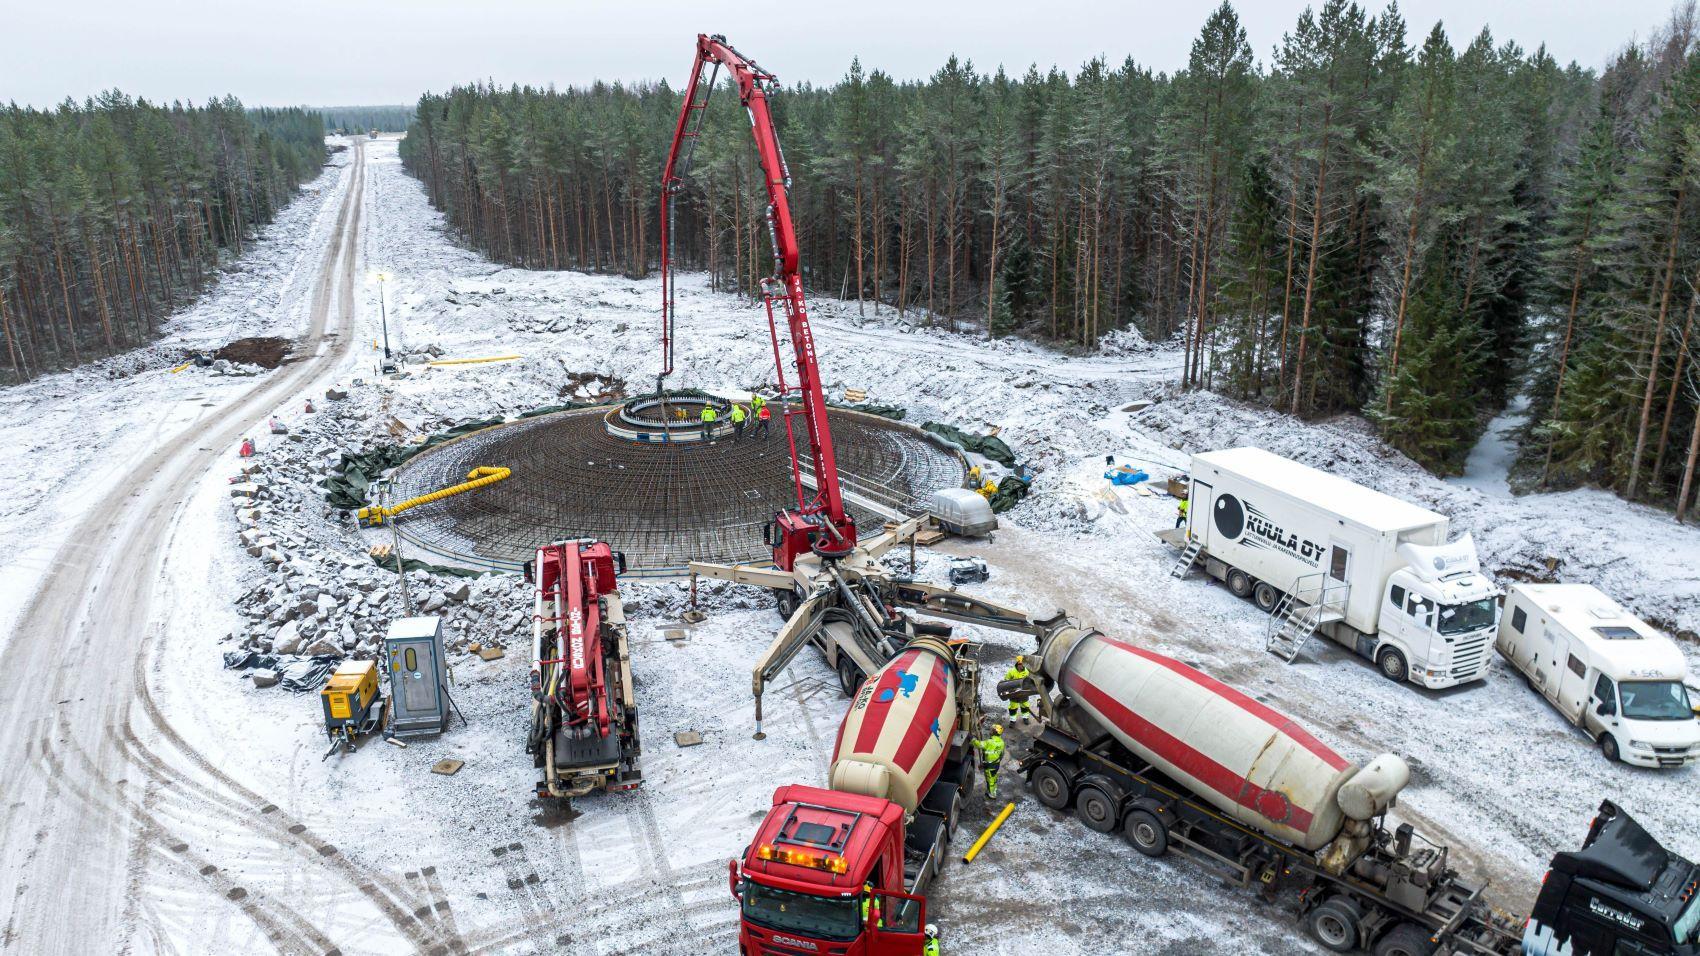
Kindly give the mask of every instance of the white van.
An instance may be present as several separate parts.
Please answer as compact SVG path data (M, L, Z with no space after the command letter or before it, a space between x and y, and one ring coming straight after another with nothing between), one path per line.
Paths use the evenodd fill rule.
M1506 597L1496 642L1497 650L1569 720L1597 741L1607 758L1649 767L1678 767L1700 761L1700 726L1685 687L1686 659L1675 643L1626 611L1593 586L1577 584L1517 584Z

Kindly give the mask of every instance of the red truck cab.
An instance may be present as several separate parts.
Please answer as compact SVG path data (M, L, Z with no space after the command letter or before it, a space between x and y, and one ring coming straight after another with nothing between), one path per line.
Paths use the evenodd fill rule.
M730 861L731 888L741 907L739 950L746 956L821 954L829 956L914 956L922 953L925 899L904 891L905 813L901 806L888 800L800 785L789 785L775 791L771 808L741 862Z

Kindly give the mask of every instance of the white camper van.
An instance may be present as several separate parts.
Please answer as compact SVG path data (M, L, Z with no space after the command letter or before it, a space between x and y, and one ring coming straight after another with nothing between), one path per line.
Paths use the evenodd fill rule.
M1608 758L1648 767L1676 767L1700 760L1700 727L1684 685L1686 659L1675 643L1620 607L1596 588L1580 584L1517 584L1507 594L1496 645L1499 652L1570 721L1596 740Z
M1482 575L1471 538L1447 542L1447 517L1252 446L1198 454L1192 458L1188 535L1179 574L1201 560L1207 572L1273 615L1269 649L1291 660L1311 633L1320 633L1372 661L1389 678L1441 689L1483 678L1489 669L1499 589Z

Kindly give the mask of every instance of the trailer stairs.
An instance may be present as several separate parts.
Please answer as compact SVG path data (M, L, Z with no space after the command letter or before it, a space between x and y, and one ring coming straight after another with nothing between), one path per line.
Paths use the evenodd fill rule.
M1290 664L1322 624L1343 621L1351 585L1329 578L1323 571L1299 577L1291 591L1283 594L1272 610L1266 630L1266 650Z

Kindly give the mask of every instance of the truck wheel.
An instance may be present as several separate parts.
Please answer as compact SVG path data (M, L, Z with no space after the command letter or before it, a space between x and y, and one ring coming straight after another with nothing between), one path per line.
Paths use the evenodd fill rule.
M1236 568L1231 568L1228 573L1226 581L1229 590L1238 597L1245 598L1251 595L1253 588L1252 578L1245 572Z
M1414 924L1408 923L1401 923L1383 937L1375 946L1373 950L1374 956L1432 956L1438 946L1432 940L1428 931Z
M1403 654L1395 648L1385 648L1377 656L1376 660L1381 673L1388 679L1401 684L1408 678L1409 672L1408 664Z
M1155 858L1165 854L1169 845L1169 836L1166 828L1156 815L1147 810L1135 809L1129 813L1123 827L1124 834L1133 847L1144 855Z
M1357 948L1360 937L1360 927L1361 915L1356 904L1343 897L1335 897L1325 901L1312 910L1307 919L1307 925L1312 936L1325 948L1334 952L1352 952Z
M1606 733L1601 736L1600 745L1602 752L1609 762L1616 763L1621 760L1620 746L1613 735Z
M1115 802L1099 787L1089 785L1081 788L1076 798L1076 815L1090 828L1098 832L1107 833L1116 829L1118 815Z
M1258 581L1253 589L1252 594L1255 605L1264 612L1272 612L1279 601L1279 591L1266 582Z
M1043 764L1034 771L1030 779L1030 785L1041 803L1055 810L1065 810L1070 802L1070 788L1067 780L1060 770L1049 764Z
M854 697L864 678L860 670L848 656L841 654L838 665L838 671L841 687L846 697Z
M799 605L799 601L794 591L787 590L776 592L776 606L777 612L782 621L788 621Z

